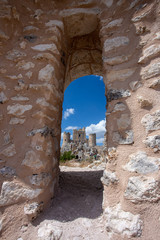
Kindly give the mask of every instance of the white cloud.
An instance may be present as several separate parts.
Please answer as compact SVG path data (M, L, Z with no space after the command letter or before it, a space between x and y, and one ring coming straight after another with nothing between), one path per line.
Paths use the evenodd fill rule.
M65 130L69 130L78 129L78 127L76 126L67 126L69 127L65 128Z
M87 136L92 133L96 133L97 140L99 138L104 138L104 135L106 131L105 124L106 126L106 120L101 120L99 123L95 124L91 124L91 125L86 127L86 134Z
M74 114L75 113L75 109L73 108L68 108L70 109L66 109L64 113L64 119L67 119L69 116Z
M99 78L100 81L103 81L103 76L95 75L98 79Z
M104 142L104 138L105 137L96 139L96 143L100 144Z

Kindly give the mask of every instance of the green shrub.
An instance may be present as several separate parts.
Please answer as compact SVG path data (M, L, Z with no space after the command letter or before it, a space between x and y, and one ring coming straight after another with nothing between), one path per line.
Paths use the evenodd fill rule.
M60 160L61 162L65 162L66 160L70 160L74 158L75 158L75 154L74 156L71 151L67 151L69 152L65 151L62 155L61 153Z

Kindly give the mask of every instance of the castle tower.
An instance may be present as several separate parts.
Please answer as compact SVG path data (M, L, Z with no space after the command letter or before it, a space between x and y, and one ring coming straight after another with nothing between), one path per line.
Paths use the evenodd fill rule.
M93 147L96 146L96 135L94 132L93 134L89 134L89 147Z
M70 143L70 133L68 132L64 132L63 135L63 140L62 147L69 143Z

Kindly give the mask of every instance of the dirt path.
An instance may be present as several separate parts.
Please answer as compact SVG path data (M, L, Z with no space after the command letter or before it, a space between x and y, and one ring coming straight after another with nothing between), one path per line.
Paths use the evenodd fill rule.
M103 188L100 179L103 173L103 170L94 170L86 168L77 168L61 167L60 182L59 190L57 195L53 200L50 207L40 215L38 219L33 222L23 234L22 239L25 240L38 239L37 234L38 230L46 224L53 224L57 228L61 230L61 240L83 240L81 239L90 240L106 240L106 236L104 227L103 223L102 210ZM47 240L53 238L48 238Z

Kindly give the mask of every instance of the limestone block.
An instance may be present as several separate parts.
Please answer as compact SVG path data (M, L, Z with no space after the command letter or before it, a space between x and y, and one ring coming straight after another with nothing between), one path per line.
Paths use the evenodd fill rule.
M64 25L62 21L58 20L51 20L44 25L47 27L51 27L56 26L62 30L63 32L64 30Z
M110 184L117 184L118 180L118 178L116 176L115 172L106 171L106 169L103 173L103 177L101 177L101 180L104 185L108 186Z
M116 103L112 112L117 112L126 110L126 105L124 103L120 102Z
M127 89L128 90L120 89L109 89L107 93L107 101L110 102L113 100L115 100L131 96L131 94L129 90Z
M66 30L67 35L72 38L76 36L82 36L90 33L96 30L98 24L97 15L97 13L100 11L97 9L92 9L77 8L73 9L68 9L61 11L61 15L64 19L64 23ZM78 25L78 29L77 27Z
M132 237L136 237L141 236L142 230L142 222L139 215L135 215L129 212L123 211L120 204L119 204L114 207L107 207L104 212L106 221L106 230L112 234L120 234L123 236Z
M0 104L1 104L5 103L8 99L4 93L5 92L0 92Z
M25 28L24 26L23 32L30 32L30 31L34 32L39 30L37 27L33 26L26 26Z
M149 114L144 115L144 116L141 121L142 124L146 130L146 132L151 132L157 130L159 130L160 128L160 110L157 110L156 112Z
M25 114L23 113L32 109L32 105L26 105L16 104L14 105L9 105L7 106L8 114L15 115L15 116L19 116L23 114Z
M47 102L45 98L41 97L43 98L39 98L36 100L36 104L38 104L43 107L47 107L52 111L58 112L57 111L59 110L57 106L56 107L53 105Z
M52 54L48 53L40 53L38 54L34 56L33 55L33 59L42 60L47 59L45 60L55 61L56 63L56 60L54 56Z
M16 176L16 172L14 168L13 170L13 168L4 166L4 167L0 169L0 174L4 177L9 178L15 176Z
M35 129L31 131L26 135L29 136L33 136L38 133L42 134L40 135L46 137L50 135L53 137L54 137L54 131L56 131L52 128L50 128L47 126L44 127L39 129Z
M160 135L152 135L154 136L149 136L146 138L147 139L143 141L147 147L149 147L153 149L155 153L156 152L160 150Z
M102 0L102 1L108 8L112 6L113 2L113 0Z
M54 43L50 44L40 44L33 47L30 47L34 50L43 52L46 51L50 51L56 54L59 54L57 47Z
M148 155L144 152L139 151L139 152L133 154L129 156L129 161L123 168L131 172L136 172L142 174L146 174L159 171L160 162L160 158L146 156Z
M2 151L0 153L1 154L7 157L11 157L15 155L16 153L15 145L13 144L10 145Z
M127 130L129 131L125 131L122 136L119 132L113 132L113 142L114 142L118 143L122 145L132 144L134 143L133 132L132 130Z
M52 223L46 222L44 223L43 224L43 225L39 227L38 232L38 239L41 240L56 240L54 239L59 240L61 237L62 233L62 229L54 224Z
M32 115L33 118L36 118L40 121L38 122L42 122L43 124L44 120L45 119L46 119L50 121L51 122L52 122L56 119L54 118L53 118L47 115L42 111L38 111L33 114Z
M24 206L24 212L28 217L29 220L32 221L37 217L40 212L42 212L43 208L43 203L40 203L34 202L29 204L28 204Z
M24 41L23 41L19 44L21 49L26 49L26 46L28 44Z
M130 87L132 91L135 91L143 85L138 81L131 81L129 84Z
M129 10L135 7L136 5L140 0L133 0L130 5L128 10Z
M141 96L137 96L138 103L140 104L141 108L150 107L152 106L152 101L149 99L144 98L146 97Z
M6 77L12 80L15 80L23 78L22 74L17 74L19 75L7 75Z
M0 90L5 90L6 88L6 86L4 82L0 81Z
M139 14L137 12L136 16L133 17L132 20L134 23L137 22L141 21L142 19L148 16L151 12L153 5L151 5L148 9L146 6L146 10L141 11Z
M143 68L142 67L141 73L142 79L148 79L156 76L160 74L160 58L156 58L158 59L152 61L150 64Z
M106 39L104 43L104 50L106 53L119 47L127 46L129 44L129 40L128 38L124 36L119 36L121 37L117 37L110 39Z
M154 44L148 47L143 50L142 55L139 60L138 63L145 63L149 60L153 58L154 58L160 54L160 45L158 44Z
M30 179L31 184L36 186L47 187L49 184L51 180L51 175L52 174L43 172L39 174L35 174L29 177Z
M21 61L19 61L16 65L16 67L20 68L18 69L28 70L35 67L35 64L31 62L27 62L23 60Z
M128 61L129 57L130 56L121 55L123 56L118 56L110 58L104 58L103 61L105 63L112 66L115 65L117 65L125 62Z
M8 40L9 39L9 35L8 37L4 32L0 30L0 40Z
M152 177L137 176L136 178L135 176L129 178L127 187L125 193L125 197L131 201L135 203L142 202L142 201L147 202L145 201L152 202L157 202L160 198L160 193L159 182L157 181Z
M30 79L32 77L33 73L30 71L29 71L24 75L26 76Z
M157 32L155 35L157 36L152 39L154 40L160 40L160 32Z
M25 57L27 55L23 52L15 49L11 49L13 50L8 51L6 57L6 59L16 62L21 59Z
M117 122L118 130L123 130L127 129L130 125L131 123L131 119L130 119L128 114L122 114L120 118L116 120L118 121Z
M113 70L107 73L107 82L108 82L111 83L109 82L120 81L124 81L131 76L133 76L131 75L135 72L135 68L128 68L130 69L115 70Z
M38 78L40 81L46 82L50 82L52 80L53 82L54 78L53 80L54 76L54 67L51 65L49 64L47 65L39 71Z
M12 125L23 124L24 123L26 119L24 118L11 118L9 124Z
M110 29L114 27L118 27L122 25L123 19L124 18L118 18L120 19L116 19L108 23L105 27L106 29Z
M35 171L40 169L44 169L46 165L46 162L42 162L39 158L39 155L32 150L28 151L25 155L25 157L23 161L22 160L22 165L26 166L32 169L32 170L36 170Z
M29 101L29 99L30 98L26 97L19 95L18 95L13 97L12 96L11 100L16 101Z
M160 78L156 79L152 79L149 85L149 88L152 88L156 90L160 90Z
M22 183L18 182L13 182L15 181L10 182L6 181L7 182L3 182L1 190L0 199L0 206L5 206L17 203L23 200L29 200L33 199L37 197L42 193L42 189L33 189L23 185Z
M3 226L3 219L1 217L0 222L0 233L1 233Z

